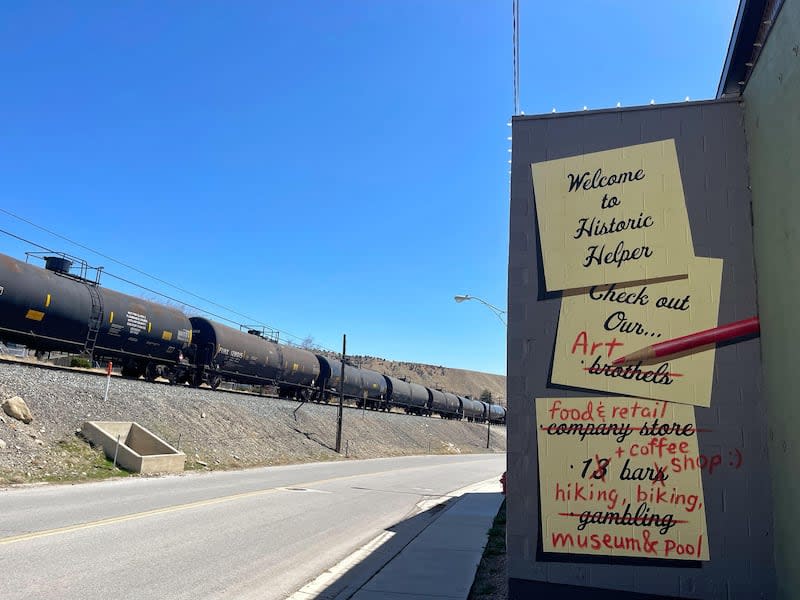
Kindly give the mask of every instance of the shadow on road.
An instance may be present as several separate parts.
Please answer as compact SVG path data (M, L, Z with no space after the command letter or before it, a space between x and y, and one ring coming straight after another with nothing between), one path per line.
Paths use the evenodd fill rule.
M371 547L372 543L356 553L292 596L290 600L302 600L314 598L328 600L345 600L350 598L386 567L407 546L431 525L456 501L470 495L465 493L463 496L450 498L445 501L394 525L375 541L375 546ZM442 571L443 578L448 576Z

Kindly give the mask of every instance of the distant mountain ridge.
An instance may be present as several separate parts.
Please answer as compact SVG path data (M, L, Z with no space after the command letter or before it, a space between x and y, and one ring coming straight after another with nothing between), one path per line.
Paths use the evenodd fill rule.
M506 407L506 377L502 375L416 363L392 361L377 357L356 355L348 358L353 364L391 376L422 384L427 387L435 388L478 399L483 390L489 390L492 395L492 402Z

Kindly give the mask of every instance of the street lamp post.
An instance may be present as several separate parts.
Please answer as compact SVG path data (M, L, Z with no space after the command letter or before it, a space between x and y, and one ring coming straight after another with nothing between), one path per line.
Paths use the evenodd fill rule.
M507 328L507 324L502 315L506 314L506 311L501 309L494 305L480 298L466 294L463 295L458 295L454 296L455 302L460 303L469 300L475 300L481 303L490 309L501 322ZM487 449L491 448L490 447L491 417L491 410L489 407L487 417Z
M466 294L464 295L458 295L454 296L454 300L459 303L469 300L475 300L483 304L489 308L505 326L507 326L506 322L502 316L507 312L489 303L481 298Z

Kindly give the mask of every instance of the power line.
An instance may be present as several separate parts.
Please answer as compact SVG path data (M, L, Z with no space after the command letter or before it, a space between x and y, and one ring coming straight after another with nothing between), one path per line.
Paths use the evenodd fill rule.
M209 312L205 309L191 305L156 290L154 290L120 276L115 275L107 271L103 270L103 275L117 279L141 289L182 305L196 310L213 317L238 325L235 321L229 318ZM2 229L0 229L0 233L5 234L18 240L36 247L46 252L58 253L57 251Z
M513 89L514 111L515 115L519 114L520 110L519 97L520 94L519 83L519 0L512 0L513 48Z
M58 238L95 254L120 265L191 296L243 318L252 323L276 330L285 335L298 340L306 339L291 333L275 328L257 319L250 317L230 308L200 296L116 259L39 225L12 212L0 207L0 212L4 213ZM158 291L104 270L103 273L108 276L181 305L188 307L232 324L239 325L245 325L234 320L180 300ZM47 252L57 253L57 251L0 228L1 233L31 245ZM322 346L317 346L323 349L331 350Z
M277 329L258 320L238 312L235 310L198 295L190 291L180 287L160 278L143 271L134 266L130 265L89 247L39 225L6 209L0 208L0 211L8 215L69 243L93 253L105 259L113 262L133 271L207 303L227 311L235 315L272 329Z
M205 309L192 305L153 289L147 287L122 277L103 270L103 274L107 276L137 287L143 290L157 295L185 307L191 308L205 314L236 325L242 325L234 320L224 316L216 314Z
M0 229L0 233L2 233L36 247L47 252L56 252L53 250L45 247L30 240L23 238L5 230Z

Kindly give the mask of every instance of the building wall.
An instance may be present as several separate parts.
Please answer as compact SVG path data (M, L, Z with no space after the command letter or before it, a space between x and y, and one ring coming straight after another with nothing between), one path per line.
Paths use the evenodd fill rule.
M508 302L508 568L510 597L609 598L613 599L666 597L746 599L774 597L773 533L772 502L767 455L767 422L761 388L759 339L753 339L717 349L711 408L695 408L700 453L710 455L740 449L745 460L740 469L728 468L702 473L711 560L698 563L550 553L541 551L535 397L591 396L592 392L550 384L549 378L562 293L547 293L544 287L530 163L671 138L675 140L696 256L724 258L719 323L725 323L757 315L756 289L743 110L739 101L713 101L638 108L514 118ZM784 398L800 411L796 394ZM784 485L800 486L788 477ZM791 197L800 205L796 189Z
M746 137L748 141L754 228L754 244L758 283L758 294L763 362L764 392L768 410L770 465L774 499L775 537L775 555L779 598L797 598L800 594L800 571L795 564L800 552L800 527L797 516L800 505L800 402L797 380L798 347L794 344L800 337L800 0L786 0L758 60L744 92Z

